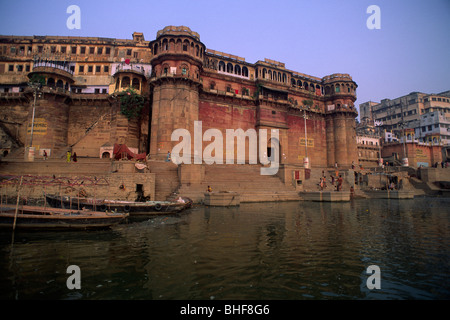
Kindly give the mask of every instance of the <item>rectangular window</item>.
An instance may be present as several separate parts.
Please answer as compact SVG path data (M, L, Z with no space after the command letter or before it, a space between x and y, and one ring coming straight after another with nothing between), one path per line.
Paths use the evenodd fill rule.
M105 52L108 56L110 54L111 50L110 46L109 48L108 46L105 50Z
M134 52L133 54L134 58L136 58L137 60L138 56L138 52Z
M17 71L19 72L23 72L23 65L17 65Z
M93 66L88 66L88 72L91 73L93 72Z
M86 50L86 47L82 46L80 49L80 54L85 54Z
M109 73L109 66L104 66L104 71L105 73Z
M30 65L26 65L26 72L30 72Z
M71 47L71 52L72 54L76 54L77 52L77 48L78 47L75 46Z
M100 89L97 88L93 91L97 94L100 93Z
M63 46L61 48L61 53L66 53L66 48L67 47Z
M14 70L14 65L9 65L8 70L9 72L13 72Z
M43 51L43 46L38 46L38 53L42 53Z
M127 49L127 53L125 53L129 56L131 56L132 52L132 50L131 49Z
M96 73L100 73L101 71L101 66L96 66Z
M84 66L79 66L79 73L83 73L84 71Z
M89 53L92 54L96 53L95 52L95 47L90 47L89 49Z
M52 54L53 53L56 53L56 46L51 46L51 48L50 49L52 50L50 50Z
M102 93L105 94L107 93L107 89L102 89Z
M97 54L100 55L102 54L103 50L102 46L101 48L100 46L97 50Z

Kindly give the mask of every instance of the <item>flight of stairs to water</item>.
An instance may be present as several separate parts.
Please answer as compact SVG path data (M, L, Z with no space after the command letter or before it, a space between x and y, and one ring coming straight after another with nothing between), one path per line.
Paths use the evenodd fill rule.
M276 201L299 200L298 192L291 186L287 186L275 175L260 175L260 165L246 165L230 164L218 165L214 164L212 165L205 165L205 178L200 184L181 185L177 192L177 194L191 198L194 202L199 203L204 199L204 194L207 190L207 186L211 186L213 192L218 192L222 191L231 192L236 192L240 194L240 202L253 202Z
M155 199L159 201L164 201L174 193L179 187L178 166L171 162L157 161L148 161L147 164L151 173L155 173Z

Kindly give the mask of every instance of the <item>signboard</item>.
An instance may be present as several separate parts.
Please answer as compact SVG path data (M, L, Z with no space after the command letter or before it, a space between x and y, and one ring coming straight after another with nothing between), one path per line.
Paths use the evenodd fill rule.
M35 118L34 123L33 131L33 135L46 135L47 133L47 121L43 118ZM31 123L29 123L28 126L27 130L27 134L31 134Z
M306 146L310 147L314 147L314 139L312 139L308 138L308 145ZM299 145L301 146L305 146L305 138L299 138Z

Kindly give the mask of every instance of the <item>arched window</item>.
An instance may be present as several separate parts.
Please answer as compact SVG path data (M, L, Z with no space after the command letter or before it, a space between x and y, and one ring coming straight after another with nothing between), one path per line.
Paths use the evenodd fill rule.
M307 90L308 90L309 87L307 82L304 82L303 86L304 84L304 89Z
M270 69L268 72L268 79L273 80L272 72Z
M301 80L297 80L297 85L298 87L302 87L302 84Z
M221 71L225 72L225 63L223 61L219 61L219 71Z
M162 42L162 50L167 51L168 49L168 43L167 39L164 39Z
M335 88L335 92L338 93L340 92L340 85L338 84L336 84Z
M62 80L58 80L56 83L56 87L59 88L63 88L64 86L64 84Z
M284 83L288 82L287 81L287 78L286 74L283 74L282 81Z
M133 78L132 83L132 88L138 90L140 89L140 83L139 79L135 78Z
M242 69L242 75L246 77L248 77L249 73L248 75L248 68L244 66Z
M184 40L182 48L183 51L188 51L189 45L189 41L185 40Z
M262 78L265 79L266 79L267 72L265 68L263 68L262 74Z
M233 73L233 65L231 63L227 63L227 68L226 72L229 73Z
M295 79L291 78L291 86L295 87L296 86L296 82Z
M128 76L124 76L126 77L123 77L122 82L122 88L126 88L130 86L130 78Z
M153 54L156 55L158 54L158 45L156 42L154 46Z
M175 43L174 39L170 39L169 42L169 51L174 51L175 49Z
M198 58L199 54L199 47L197 44L195 47L195 54Z
M282 81L282 77L280 72L278 72L278 79L275 79L280 82Z
M117 77L115 89L117 89L115 90L119 89L120 81L119 77L118 79Z
M55 79L53 78L48 78L47 82L47 86L51 86L51 87L55 86Z
M234 73L238 75L241 75L241 69L239 65L237 63L234 68Z

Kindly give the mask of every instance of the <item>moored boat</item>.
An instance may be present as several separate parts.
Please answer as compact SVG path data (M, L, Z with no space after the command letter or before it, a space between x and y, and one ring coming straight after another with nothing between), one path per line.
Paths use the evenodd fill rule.
M35 206L19 205L16 209L16 205L0 205L0 228L7 228L30 229L64 229L68 230L91 229L108 228L122 222L129 215L125 213L118 213L102 212L86 210L77 210L54 208Z
M48 204L52 207L56 208L77 209L85 209L104 212L109 211L109 212L128 213L132 216L139 215L147 215L168 214L177 213L192 206L192 200L188 198L179 198L173 201L149 201L143 202L127 201L87 198L67 196L61 196L46 194L45 197Z

